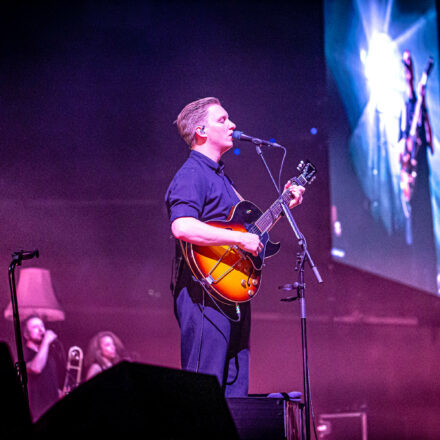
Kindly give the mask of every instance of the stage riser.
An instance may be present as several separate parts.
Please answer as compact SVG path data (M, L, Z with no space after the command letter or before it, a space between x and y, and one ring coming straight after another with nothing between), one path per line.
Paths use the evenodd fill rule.
M302 426L302 405L296 402L281 399L262 397L250 397L246 398L227 398L226 400L239 434L241 440L297 440L301 439Z

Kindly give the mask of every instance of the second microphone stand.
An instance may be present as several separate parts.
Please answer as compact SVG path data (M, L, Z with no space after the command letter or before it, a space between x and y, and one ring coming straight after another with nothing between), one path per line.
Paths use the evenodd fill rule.
M13 318L17 356L16 368L19 380L25 401L26 411L29 416L30 411L29 406L28 386L27 388L28 379L26 368L26 364L24 358L22 341L21 328L15 279L15 267L21 265L23 260L37 257L38 259L39 254L38 250L32 251L25 251L21 250L12 254L12 259L8 271L8 276L10 289L12 313Z
M286 201L282 198L280 190L265 159L260 145L256 145L256 151L262 160L265 167L277 191L283 211L294 233L301 251L297 255L297 263L296 268L298 271L298 282L284 286L284 290L291 290L296 288L297 292L297 296L284 299L284 301L291 301L299 299L300 305L302 349L303 369L304 402L305 418L306 439L310 440L311 436L310 425L310 386L308 360L307 338L305 293L304 270L306 260L312 269L318 283L322 283L323 281L318 270L313 261L307 249L307 244L305 238L299 229L295 221Z

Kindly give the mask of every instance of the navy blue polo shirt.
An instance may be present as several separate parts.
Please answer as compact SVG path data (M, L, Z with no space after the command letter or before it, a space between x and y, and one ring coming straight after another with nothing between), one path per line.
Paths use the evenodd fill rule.
M166 193L165 199L171 224L176 219L182 217L193 217L204 222L218 220L225 220L228 216L232 207L240 201L232 186L232 181L224 172L224 165L221 161L217 163L201 153L192 150L189 157L176 174L170 184Z

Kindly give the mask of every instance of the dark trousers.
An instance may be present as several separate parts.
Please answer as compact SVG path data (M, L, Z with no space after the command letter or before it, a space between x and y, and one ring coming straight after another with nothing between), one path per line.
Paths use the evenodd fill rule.
M209 295L196 282L190 282L185 286L180 288L175 295L175 312L179 323L181 334L181 363L183 369L217 376L226 397L244 397L248 395L249 375L249 347L250 325L250 303L240 304L241 316L240 322L231 322L224 314L236 320L237 317L234 306L223 306L218 303L224 313L218 309Z

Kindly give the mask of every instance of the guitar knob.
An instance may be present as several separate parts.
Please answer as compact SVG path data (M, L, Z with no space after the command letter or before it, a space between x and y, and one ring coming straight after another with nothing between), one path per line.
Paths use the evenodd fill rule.
M252 285L255 286L259 285L258 284L258 279L253 279L252 281Z
M252 297L254 294L253 290L249 289L248 292L249 297Z
M243 278L241 281L241 285L244 289L246 286L246 282Z

